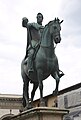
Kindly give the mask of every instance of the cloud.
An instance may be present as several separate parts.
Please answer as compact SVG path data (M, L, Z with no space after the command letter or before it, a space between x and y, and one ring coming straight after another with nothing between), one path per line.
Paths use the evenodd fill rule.
M64 46L66 47L70 45L71 46L72 44L72 46L74 45L76 47L81 47L80 41L81 37L81 28L80 26L81 22L80 24L81 19L81 15L78 13L81 11L81 7L80 0L70 0L72 1L64 0L66 1L62 1L60 8L59 15L63 20L64 18L64 21L61 26L62 26L62 32L61 30L62 34L61 33L62 37L62 41Z

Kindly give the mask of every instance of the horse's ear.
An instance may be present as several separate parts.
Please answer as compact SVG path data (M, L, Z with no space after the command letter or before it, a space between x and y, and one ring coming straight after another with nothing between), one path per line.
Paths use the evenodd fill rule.
M55 20L53 21L56 21L56 17Z
M64 20L63 20L59 23L61 24Z
M57 16L57 21L60 22L59 18Z

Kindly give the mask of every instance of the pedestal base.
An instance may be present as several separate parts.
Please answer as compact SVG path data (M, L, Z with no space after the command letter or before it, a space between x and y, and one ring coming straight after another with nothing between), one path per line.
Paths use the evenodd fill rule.
M10 120L63 120L63 116L67 114L68 112L68 110L55 108L51 107L52 108L48 107L37 107L32 109L31 109L23 112L17 115L13 116Z

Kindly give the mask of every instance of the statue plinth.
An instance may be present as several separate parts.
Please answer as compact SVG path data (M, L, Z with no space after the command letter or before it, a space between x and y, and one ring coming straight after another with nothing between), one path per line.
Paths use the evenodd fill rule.
M38 107L28 110L25 111L17 115L13 116L10 120L63 120L63 116L67 114L68 112L69 111L65 109L61 109L52 107Z

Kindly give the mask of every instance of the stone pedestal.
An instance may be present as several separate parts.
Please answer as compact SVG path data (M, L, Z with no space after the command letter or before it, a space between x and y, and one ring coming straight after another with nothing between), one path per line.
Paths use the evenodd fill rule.
M63 116L67 114L68 112L68 110L55 108L53 107L49 108L51 107L37 107L32 109L31 109L23 112L17 115L13 116L10 120L63 120Z

